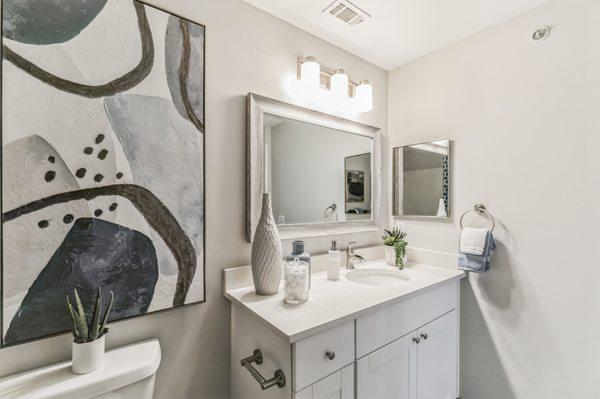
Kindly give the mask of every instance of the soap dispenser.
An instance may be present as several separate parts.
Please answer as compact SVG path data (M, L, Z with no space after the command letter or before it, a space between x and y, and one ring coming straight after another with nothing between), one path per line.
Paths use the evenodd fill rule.
M326 271L328 280L339 280L340 274L341 260L341 256L340 252L337 248L337 241L333 240L331 243L331 247L328 253L326 261Z

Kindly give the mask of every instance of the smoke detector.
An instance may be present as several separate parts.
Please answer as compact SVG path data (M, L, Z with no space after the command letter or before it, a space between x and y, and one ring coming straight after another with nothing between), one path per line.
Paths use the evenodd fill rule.
M372 16L351 2L347 0L335 0L327 7L321 13L326 13L338 19L348 25L354 26L359 24Z

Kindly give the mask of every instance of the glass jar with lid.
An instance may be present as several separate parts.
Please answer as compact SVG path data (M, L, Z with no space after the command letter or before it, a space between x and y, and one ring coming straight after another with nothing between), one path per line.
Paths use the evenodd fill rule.
M286 304L296 305L304 302L308 300L310 274L309 271L309 265L307 262L300 260L297 256L293 260L285 262L284 273L284 300Z
M292 253L286 257L286 261L293 261L297 256L301 262L302 261L307 262L309 266L309 276L311 271L311 255L306 251L305 246L305 242L300 240L296 240L292 242ZM309 278L309 291L311 283Z

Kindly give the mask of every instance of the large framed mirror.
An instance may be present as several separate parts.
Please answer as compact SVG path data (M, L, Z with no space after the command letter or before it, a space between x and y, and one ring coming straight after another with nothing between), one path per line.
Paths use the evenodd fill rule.
M250 243L260 217L262 192L271 192L273 212L282 239L287 239L378 230L378 207L380 196L381 167L379 129L377 128L250 93L247 97L248 111L247 143L247 238Z
M450 140L435 141L393 148L393 204L394 216L406 218L416 218L447 219L450 214L450 157L451 153Z

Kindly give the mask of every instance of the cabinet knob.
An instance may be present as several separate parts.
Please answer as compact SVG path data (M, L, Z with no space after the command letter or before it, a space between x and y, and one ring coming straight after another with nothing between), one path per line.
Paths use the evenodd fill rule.
M335 357L335 352L333 351L327 350L329 351L326 351L325 355L329 360L333 360Z
M427 340L428 336L427 333L421 333L420 336L423 340Z
M417 344L421 343L420 342L420 338L418 337L413 337L412 341Z

